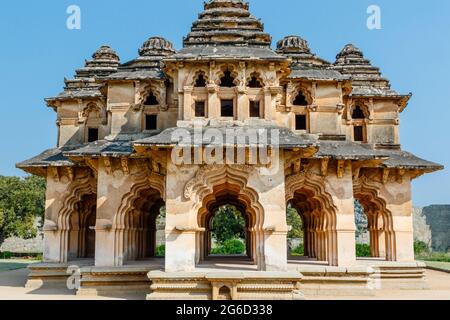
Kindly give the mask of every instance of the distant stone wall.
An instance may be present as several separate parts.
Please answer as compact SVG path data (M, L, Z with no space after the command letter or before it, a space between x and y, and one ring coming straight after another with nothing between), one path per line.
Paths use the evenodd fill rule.
M16 237L12 237L5 240L5 241L0 248L0 252L24 253L43 253L43 234L39 234L37 238L31 239L27 239L27 240Z
M433 251L444 252L450 251L450 205L433 205L423 208L414 208L414 231L415 239L426 243L431 247Z
M38 234L35 238L31 239L24 239L16 237L11 237L6 239L0 247L0 252L25 253L42 253L44 246L43 240L44 236L40 228L41 222L41 218L36 218L35 227L39 230Z

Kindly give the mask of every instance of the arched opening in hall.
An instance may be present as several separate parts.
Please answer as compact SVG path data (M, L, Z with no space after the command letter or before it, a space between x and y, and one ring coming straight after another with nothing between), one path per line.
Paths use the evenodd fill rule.
M199 210L198 221L199 226L203 231L197 234L197 262L200 266L221 263L263 267L261 248L263 242L261 228L261 214L251 198L242 192L239 186L227 183L214 187L212 193L204 198L203 203L203 207Z
M305 243L304 222L304 218L302 212L298 210L290 204L288 204L287 209L287 222L289 229L287 240L288 256L289 258L304 257L305 255Z
M210 241L211 243L209 255L210 257L219 256L245 256L247 251L246 244L247 235L246 230L246 222L245 216L235 205L224 205L216 210L210 219L208 227L211 229L211 237Z
M334 243L333 226L335 222L328 200L323 196L319 194L317 190L305 186L296 190L293 194L291 199L288 203L288 216L295 217L294 212L301 218L302 226L297 227L298 230L303 230L303 241L300 236L299 242L303 242L300 248L291 248L288 256L291 263L296 263L296 261L303 263L305 260L320 264L335 265L335 251L332 244ZM288 220L288 225L292 226L293 222ZM296 224L300 224L300 220L297 220Z
M152 260L162 265L164 261L156 261L155 258L162 259L165 255L165 204L158 190L152 188L147 186L131 192L132 196L125 199L123 206L115 220L115 233L116 241L119 245L116 255L116 265L132 264L141 261L147 261Z
M69 219L68 242L68 252L67 259L68 261L80 259L95 259L95 237L96 215L96 204L97 198L95 194L89 194L83 196L74 206L75 210L71 214Z
M356 236L357 256L359 259L370 258L376 258L382 260L392 260L395 253L395 244L393 238L392 223L392 219L389 213L384 206L382 201L368 191L356 186L355 201L355 216L357 229Z

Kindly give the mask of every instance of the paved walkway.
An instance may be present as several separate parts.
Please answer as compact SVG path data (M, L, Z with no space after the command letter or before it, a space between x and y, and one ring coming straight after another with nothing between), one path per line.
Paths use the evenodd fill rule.
M66 289L27 289L24 287L28 273L27 269L16 270L0 272L0 300L99 300L113 300L136 299L142 299L142 296L101 297L77 297L74 292ZM376 297L332 297L328 296L320 297L310 297L311 300L355 300L359 299L382 300L450 300L450 274L431 270L427 270L427 274L429 290L384 290L378 291Z

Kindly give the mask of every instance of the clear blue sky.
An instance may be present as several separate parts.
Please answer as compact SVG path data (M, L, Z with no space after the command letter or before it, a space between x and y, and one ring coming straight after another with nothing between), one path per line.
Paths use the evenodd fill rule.
M140 46L149 36L160 35L169 39L179 48L192 23L202 9L203 0L169 0L161 1L139 0L115 1L62 0L36 1L15 0L2 3L0 14L0 64L1 120L0 132L1 142L0 175L24 175L13 165L56 145L55 113L44 105L43 98L59 93L62 89L64 77L71 78L75 69L80 67L101 44L109 44L118 52L123 63L135 57ZM308 39L312 49L320 56L331 61L346 43L355 42L392 83L393 88L403 93L413 92L414 96L401 117L401 141L404 149L450 168L450 101L447 96L450 90L450 0L413 1L401 0L392 1L382 0L317 0L313 1L293 0L251 0L251 12L265 23L266 30L273 36L274 43L285 35L296 34ZM442 204L450 203L450 173L446 170L419 178L414 184L414 205ZM382 30L369 31L366 26L367 7L372 4L380 5L382 12ZM66 8L72 4L79 5L82 13L82 30L71 30L66 29Z

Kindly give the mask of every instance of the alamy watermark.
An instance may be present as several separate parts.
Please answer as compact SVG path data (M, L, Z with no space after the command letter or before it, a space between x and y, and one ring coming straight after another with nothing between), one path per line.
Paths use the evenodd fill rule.
M69 276L66 283L69 290L76 290L80 289L81 285L81 270L78 266L72 265L74 266L69 266L66 272Z
M280 129L274 128L222 127L224 128L208 127L204 127L196 124L193 128L178 128L171 133L171 141L176 144L172 151L171 156L172 162L177 165L198 165L202 164L213 165L258 165L262 167L262 174L272 175L276 173L279 167Z
M367 28L370 30L381 30L382 28L381 14L381 10L380 6L376 5L370 5L367 9L367 13L369 16L367 19Z
M66 12L69 16L67 17L66 24L67 29L72 30L80 30L81 28L81 9L79 6L75 5L70 5L69 7L68 5Z

